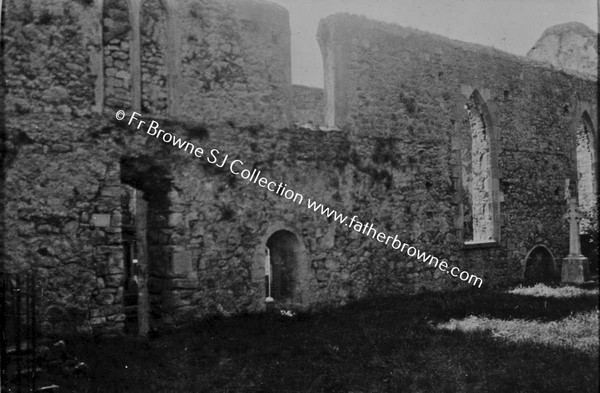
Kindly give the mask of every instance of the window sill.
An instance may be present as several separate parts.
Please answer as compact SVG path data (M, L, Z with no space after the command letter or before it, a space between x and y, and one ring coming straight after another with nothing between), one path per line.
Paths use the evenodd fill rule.
M464 250L465 249L473 249L486 248L490 248L499 246L499 242L495 240L471 240L469 241L465 241L463 245Z

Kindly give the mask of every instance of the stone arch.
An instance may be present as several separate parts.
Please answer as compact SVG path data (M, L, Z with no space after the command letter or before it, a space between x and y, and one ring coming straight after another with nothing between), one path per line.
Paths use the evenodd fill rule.
M142 85L141 89L142 111L148 113L166 115L169 97L168 91L169 83L168 78L167 49L170 43L168 39L169 31L168 23L169 19L167 9L163 0L142 0L141 6L140 27L141 61L141 75Z
M593 215L597 205L597 191L598 175L597 150L598 148L597 141L592 120L588 112L584 110L579 117L577 122L575 134L576 140L577 193L579 208L584 216L580 225L580 233L583 234L589 230L594 219L589 216Z
M488 108L484 99L476 88L470 94L465 106L467 114L466 119L468 123L470 142L461 154L462 168L463 207L465 221L463 238L466 240L465 244L492 243L500 241L500 227L499 223L500 205L499 184L497 152L497 143L492 120Z
M268 296L267 268L266 264L270 263L271 277L271 296L276 304L298 306L305 304L307 300L307 294L306 290L308 286L309 261L307 252L302 237L289 227L281 225L275 225L266 232L257 248L257 262L259 267L258 271L263 283L263 302Z
M557 281L558 274L555 259L550 250L545 245L535 245L527 253L523 262L522 279L525 284L548 283L552 283Z

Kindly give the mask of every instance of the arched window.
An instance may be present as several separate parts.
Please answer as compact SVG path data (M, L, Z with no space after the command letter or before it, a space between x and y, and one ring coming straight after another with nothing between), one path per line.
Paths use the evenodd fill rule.
M579 208L583 215L580 226L580 233L585 234L590 228L594 220L598 220L594 217L597 201L597 146L591 119L587 111L584 111L578 122L576 132L577 189Z
M470 141L461 154L462 168L463 200L463 237L466 244L491 243L500 241L499 210L499 190L496 143L492 124L486 104L479 92L475 90L470 96L465 107L467 114L467 124Z

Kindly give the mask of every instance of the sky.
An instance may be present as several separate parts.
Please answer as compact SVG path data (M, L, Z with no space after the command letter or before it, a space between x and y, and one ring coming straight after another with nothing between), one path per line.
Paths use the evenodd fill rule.
M558 24L575 21L583 23L598 32L598 10L597 0L269 0L285 7L289 12L292 37L292 83L323 88L323 69L321 53L316 38L316 34L319 20L331 14L342 12L363 15L372 19L395 23L442 35L454 39L486 45L514 54L524 56L548 27Z

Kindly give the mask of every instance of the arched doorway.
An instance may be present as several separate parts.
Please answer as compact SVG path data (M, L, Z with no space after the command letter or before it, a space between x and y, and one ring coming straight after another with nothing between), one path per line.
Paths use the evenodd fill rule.
M531 249L527 255L523 280L525 284L548 283L552 283L557 281L557 275L554 263L554 258L548 249L544 246L536 246Z
M298 294L300 283L299 279L301 254L302 249L301 243L295 234L287 230L278 230L269 237L266 243L266 251L265 270L267 278L265 291L266 293L266 298L271 298L276 302L283 302L295 300Z

